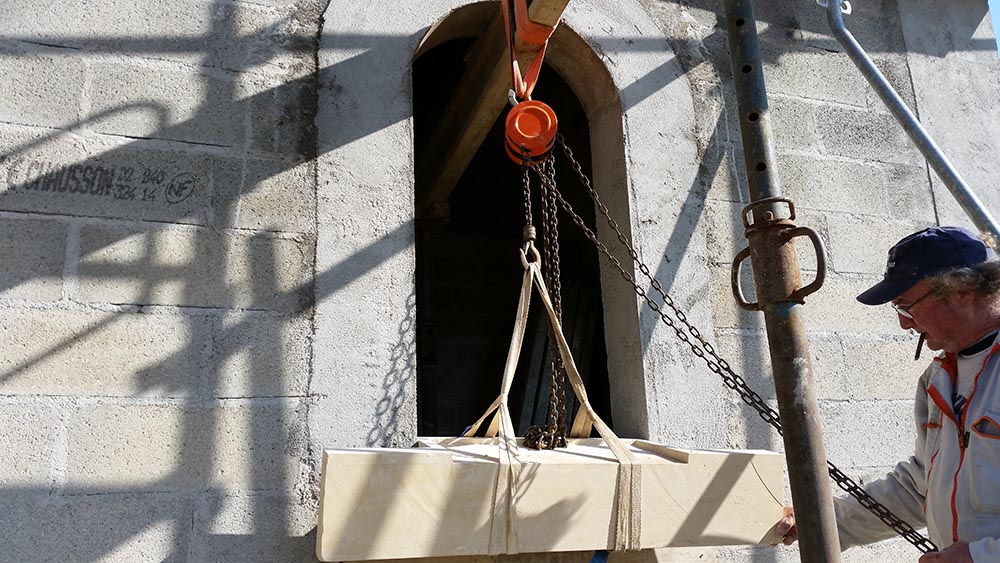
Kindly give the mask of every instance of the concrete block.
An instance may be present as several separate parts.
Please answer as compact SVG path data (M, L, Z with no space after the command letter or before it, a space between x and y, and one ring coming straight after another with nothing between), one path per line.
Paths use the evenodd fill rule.
M256 234L251 236L234 238L228 249L230 261L226 277L227 284L230 288L229 303L231 307L251 309L267 309L285 312L299 312L311 305L311 281L313 273L314 254L314 242L306 237L284 238L262 234Z
M961 226L978 233L980 230L959 204L949 188L932 172L932 182L934 198L934 206L938 213L938 224L945 225ZM966 183L980 199L988 213L996 220L997 216L996 210L1000 208L1000 204L993 202L1000 199L997 190L993 189L992 184L982 183L973 184Z
M89 225L82 229L78 298L88 302L248 308L293 311L303 306L307 301L306 280L312 269L312 245L304 241L259 234L249 236L220 234L200 229L171 230L167 229L144 231L136 228Z
M900 124L890 114L831 105L817 110L816 127L821 138L824 153L862 160L869 160L914 166L922 166L924 161L922 156L912 143Z
M252 148L264 152L305 159L315 152L314 139L314 119L316 112L316 84L311 75L302 78L290 79L286 77L249 76L243 78L241 88L247 91L245 95L249 102L252 118L250 123Z
M259 3L217 4L195 0L180 0L168 3L136 3L120 6L112 2L89 2L85 0L68 0L60 4L57 10L43 0L26 0L15 5L0 7L0 35L68 47L133 54L163 60L244 71L286 71L294 67L296 59L308 56L299 33L304 33L290 17L294 12L292 2L272 1L268 7Z
M201 155L175 151L144 150L129 146L102 152L89 159L96 165L111 170L114 178L113 195L100 203L105 211L96 215L140 220L195 224L204 224L212 206L210 183L211 177L211 158ZM97 204L96 198L91 198L88 203Z
M898 336L899 329L895 314L891 308L866 306L856 302L856 296L881 279L882 275L872 276L841 275L828 272L824 286L816 293L806 299L806 305L803 309L803 318L809 330L822 331L832 331L841 333Z
M818 123L822 106L799 99L775 94L769 96L770 116L775 149L779 151L795 150L821 153L823 146Z
M190 558L195 561L233 561L269 563L274 561L293 562L315 562L315 538L316 515L314 507L306 505L296 496L284 496L251 493L226 496L212 496L201 500L195 515L193 527L194 533L191 541Z
M4 557L11 561L98 561L110 563L152 563L185 561L192 516L192 503L188 500L167 495L105 494L90 496L49 496L46 491L32 491L25 494L5 494L0 497L0 526L4 531Z
M776 38L787 37L817 47L837 51L841 48L831 34L824 9L812 3L803 3L792 0L777 0L754 7L760 35L766 38ZM857 40L871 53L902 52L906 47L902 36L895 0L885 0L880 2L852 2L853 15L845 18L848 27Z
M850 387L852 397L858 399L893 400L911 400L914 396L918 379L935 354L925 347L920 360L913 359L918 337L909 335L901 331L893 337L887 338L846 337L842 339L843 354L832 359L829 371L843 378Z
M5 489L16 488L32 488L48 491L50 474L59 424L59 415L52 407L29 403L27 404L6 404L0 407L0 426L4 429L0 436L0 450L6 453L0 457L0 481ZM0 393L6 393L0 387Z
M743 376L747 381L749 387L766 399L774 399L775 395L773 374L766 334L762 332L741 332L725 331L717 334L719 356L726 358L734 372ZM850 378L836 369L841 362L843 351L839 337L808 332L807 337L811 355L810 359L814 375L813 384L815 393L818 399L828 399L841 400L849 398L853 395ZM857 374L859 378L866 374Z
M785 196L791 198L798 207L857 214L890 217L894 220L933 223L935 219L925 167L886 163L864 162L812 155L778 153L779 172Z
M0 223L0 260L5 266L0 273L0 297L41 301L58 301L61 295L67 232L67 224L58 221L5 218Z
M840 103L862 107L866 106L868 92L870 88L862 74L856 69L850 59L839 53L834 53L796 41L789 41L786 36L777 41L761 41L760 45L768 93Z
M305 23L295 17L297 11L307 9L302 7L274 5L264 6L253 3L237 3L233 4L216 4L210 7L211 15L211 28L210 35L213 47L207 57L216 65L231 70L260 73L279 74L288 78L300 78L315 68L313 57L316 40L316 20Z
M691 198L682 204L678 202L669 204L659 209L682 209L676 218L669 212L640 219L641 224L633 232L640 259L649 269L652 276L657 280L668 295L695 320L699 318L691 309L704 300L706 286L710 283L708 271L705 267L707 260L705 233L695 228L703 212L703 202ZM640 278L639 283L648 290L655 299L660 299L642 274L638 274ZM640 311L640 317L652 319L656 316L652 311ZM627 269L633 267L630 260L624 264ZM610 275L618 276L617 271L608 269ZM623 289L630 298L634 288L630 291ZM706 306L704 320L708 320L708 310ZM604 235L607 241L611 235Z
M211 29L208 4L187 0L168 3L134 3L120 7L113 3L67 0L56 7L41 0L26 0L17 4L0 7L0 33L6 36L68 47L130 53L136 50L136 45L144 45L141 54L161 59L169 58L194 63L204 56L205 41Z
M244 182L244 171L245 165L243 159L219 157L212 160L212 225L218 229L231 228L237 224L238 212L241 192Z
M899 334L894 337L840 336L835 334L811 332L807 336L810 348L817 397L822 400L909 400L913 398L917 380L933 354L924 349L924 358L919 361L912 360L917 338ZM717 331L718 353L728 361L735 372L743 376L754 390L767 399L774 399L773 379L766 336L763 332L737 331Z
M747 405L737 397L732 401L730 426L730 440L727 447L739 449L762 449L779 452L783 452L784 448L782 438L772 426L764 421L754 408ZM777 414L779 408L773 399L765 399L765 405ZM787 498L790 498L790 494L786 494Z
M961 176L981 200L985 208L995 214L1000 205L1000 190L996 189L996 168L992 162L1000 136L1000 66L995 58L974 63L951 57L944 59L913 56L911 62L922 123ZM941 224L971 225L964 212L933 169L930 174L934 189L934 199Z
M283 490L293 484L298 477L300 453L295 447L303 430L297 422L296 402L269 401L264 403L244 402L234 405L200 407L173 405L107 405L87 409L74 418L69 429L66 486L76 490L131 491L164 491L216 489Z
M662 336L653 338L645 351L644 366L646 375L645 388L645 405L648 412L649 435L655 440L682 448L705 447L705 444L724 444L728 431L728 418L731 407L724 398L731 396L720 377L709 370L705 362L693 354L687 344L678 340L671 329L660 326ZM625 404L637 404L638 396ZM696 426L681 421L699 421ZM705 401L704 397L711 397L718 400ZM612 405L619 399L612 395Z
M232 223L233 227L257 230L266 230L305 233L315 232L315 221L316 189L312 173L312 164L257 160L247 161L243 188L239 197L238 214Z
M733 295L731 287L731 271L729 265L719 265L711 268L712 279L709 289L713 318L713 323L716 328L731 328L764 329L764 319L762 313L746 311L739 307ZM753 279L752 264L744 264L740 281L745 300L753 303L756 299Z
M742 148L737 144L719 141L712 144L707 148L702 156L699 168L700 186L709 188L705 200L734 202L746 204L750 199Z
M908 107L912 109L917 108L910 67L907 57L904 53L893 53L872 57L872 61ZM872 88L865 88L868 107L876 111L889 112L888 109ZM854 69L854 74L861 77L860 71Z
M847 401L823 399L818 401L818 410L827 458L854 479L861 473L868 479L882 476L899 462L912 455L915 436L912 400L888 401ZM752 447L784 451L781 438L770 426L763 423L755 412L747 407L740 407L744 417L736 426L745 433L746 446L741 442L737 447ZM768 399L767 404L777 412L778 408L774 401Z
M884 273L886 264L888 248L904 237L928 225L925 224L888 222L883 218L836 214L830 216L828 248L832 267L835 271L879 275ZM878 233L877 239L873 241L869 236L863 236L862 233Z
M416 437L417 405L413 295L406 303L394 308L370 295L359 295L345 290L330 301L333 306L316 309L315 325L324 329L313 350L313 374L309 392L319 396L309 412L312 443L324 448L368 446L387 447L409 447Z
M190 70L166 63L151 63L144 65L100 61L93 63L93 92L91 96L91 109L87 125L88 129L101 133L230 147L244 146L248 107L246 101L240 99L234 79L221 74L213 74L206 70Z
M211 178L211 160L206 156L176 151L148 150L132 145L120 145L93 140L85 141L73 134L34 131L26 128L1 128L0 146L13 148L8 157L0 158L0 209L15 211L187 223L204 223L211 204L209 185Z
M412 175L407 176L408 171L398 171L394 185L378 186L363 182L350 189L339 187L335 189L328 183L317 187L317 212L319 225L331 227L332 234L342 238L349 237L356 240L354 246L361 247L364 240L397 239L403 240L408 235L411 243L414 237L412 223L414 192L411 182L399 182L400 178L412 180ZM345 216L343 209L353 209L358 211Z
M770 97L772 123L778 150L791 150L811 152L860 160L919 166L923 165L923 158L912 144L900 125L889 114L841 105L821 104L785 96L774 95Z
M731 264L734 255L747 246L742 219L742 211L746 204L738 203L706 202L703 218L704 226L708 248L708 261L714 264L725 265Z
M79 59L60 57L47 53L0 50L0 92L4 92L4 103L0 105L0 122L51 127L68 127L80 118L82 89L85 79L85 70Z
M77 298L86 302L200 306L204 307L221 306L227 302L226 269L226 237L197 229L174 230L158 229L144 230L119 226L87 225L81 229L81 251L78 269L79 285Z
M0 335L6 344L0 363L0 394L23 394L160 397L199 396L204 364L202 358L210 338L206 317L150 314L112 313L89 311L6 309L0 311Z
M825 401L821 403L820 416L828 458L842 468L878 468L887 471L897 463L913 454L915 431L913 419L913 401Z
M245 314L227 316L222 321L213 339L215 346L213 357L214 366L212 379L215 383L214 396L221 397L298 396L306 394L310 367L309 363L311 324L306 318L278 318Z

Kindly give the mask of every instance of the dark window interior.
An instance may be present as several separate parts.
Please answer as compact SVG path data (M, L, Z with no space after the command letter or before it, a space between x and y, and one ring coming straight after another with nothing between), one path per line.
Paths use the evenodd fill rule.
M451 215L445 220L417 220L417 348L419 433L426 436L455 436L477 419L497 395L511 337L523 269L518 258L524 219L521 169L505 154L503 128L506 111L500 116L448 200ZM610 425L609 390L597 250L563 211L559 211L559 237L564 329L594 408ZM453 40L426 53L414 62L414 113L416 156L418 160L464 69L464 58L473 40ZM549 389L547 323L541 303L535 295L518 370L510 398L512 416L520 436L530 424L546 423ZM552 106L559 119L559 129L585 172L590 175L590 140L586 114L568 86L551 68L544 67L533 97ZM594 227L594 206L561 151L557 155L557 186L589 226ZM541 237L541 212L538 181L532 175L533 216ZM570 389L568 418L570 424L577 405ZM426 188L419 176L415 179L417 193Z

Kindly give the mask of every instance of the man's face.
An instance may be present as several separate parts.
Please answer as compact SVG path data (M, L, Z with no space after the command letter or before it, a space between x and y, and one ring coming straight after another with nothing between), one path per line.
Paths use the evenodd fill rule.
M896 306L899 325L905 330L912 329L925 336L927 346L933 350L944 350L948 352L957 352L964 348L967 336L965 315L975 311L966 310L966 300L960 296L949 295L943 301L930 294L930 287L922 281L892 302Z

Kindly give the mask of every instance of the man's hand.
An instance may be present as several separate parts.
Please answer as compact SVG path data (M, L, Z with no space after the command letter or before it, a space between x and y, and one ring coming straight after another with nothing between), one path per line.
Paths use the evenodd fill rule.
M968 543L964 542L958 542L939 552L928 553L919 558L919 563L973 563Z
M797 539L797 528L795 522L794 509L787 505L784 509L784 515L777 525L776 531L782 535L782 543L785 545L792 545ZM948 560L942 560L947 562Z

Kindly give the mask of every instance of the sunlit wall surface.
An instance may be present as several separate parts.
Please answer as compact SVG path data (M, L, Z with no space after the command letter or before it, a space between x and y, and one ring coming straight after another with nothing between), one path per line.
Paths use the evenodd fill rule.
M417 429L415 240L415 167L412 56L428 29L467 0L134 0L0 1L0 416L0 559L20 562L77 561L293 562L313 560L320 460L324 447L409 446ZM867 481L882 474L911 449L913 384L924 365L912 362L914 340L899 332L890 310L860 307L853 297L882 276L888 244L929 223L969 223L830 35L823 9L810 0L766 0L756 6L778 171L784 193L796 202L797 223L815 228L829 250L826 285L803 306L828 453L842 469ZM644 261L724 358L768 401L773 397L763 319L736 307L729 286L731 259L746 245L739 213L749 202L722 5L718 0L573 0L564 21L579 42L550 46L550 61L588 114L594 172L616 170L595 181L617 205ZM990 209L1000 210L994 162L1000 146L1000 62L983 0L858 0L846 23ZM781 441L650 313L626 293L608 306L637 319L634 339L612 333L606 352L637 358L625 373L609 372L612 405L635 433L678 447L781 449ZM768 563L795 559L796 553L761 547L663 553L661 559ZM915 560L913 549L899 541L845 554L847 563ZM812 250L800 244L800 262L808 281L818 266ZM474 39L484 28L438 27L444 34ZM482 275L457 265L444 273L456 277ZM565 64L580 52L591 66Z

